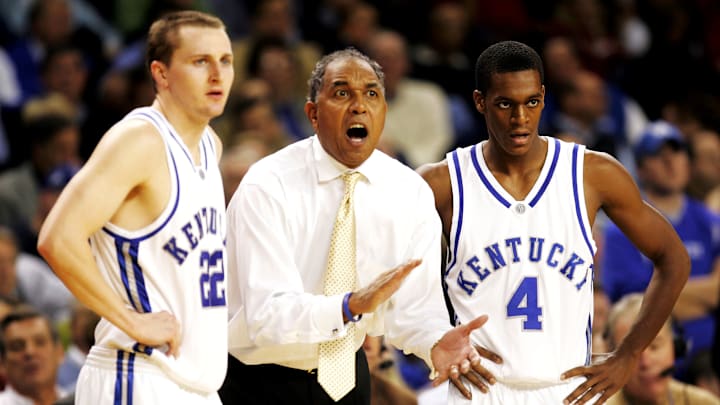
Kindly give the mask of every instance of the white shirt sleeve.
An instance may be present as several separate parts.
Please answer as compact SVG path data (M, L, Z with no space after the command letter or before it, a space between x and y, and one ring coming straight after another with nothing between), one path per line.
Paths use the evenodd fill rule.
M430 349L446 332L452 328L442 294L441 281L441 222L435 210L434 201L430 189L423 188L416 205L414 215L417 220L417 225L408 244L407 258L423 258L422 264L410 273L400 288L387 304L388 308L385 314L385 336L390 343L408 353L413 353L431 365Z
M230 288L235 292L252 291L244 296L232 297L230 307L231 316L241 305L244 309L248 336L256 346L301 343L318 343L343 336L345 332L342 315L342 304L343 294L334 296L315 295L305 291L301 274L295 263L291 244L287 236L286 211L283 204L258 185L243 183L228 207L228 233L229 281L236 284Z

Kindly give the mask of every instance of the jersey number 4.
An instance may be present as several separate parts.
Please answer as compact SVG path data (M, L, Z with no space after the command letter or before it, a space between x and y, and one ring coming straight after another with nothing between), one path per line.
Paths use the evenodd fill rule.
M538 298L537 277L526 277L521 282L517 289L510 299L507 305L507 317L525 317L522 324L523 330L542 330L542 323L540 319L542 315L542 308L538 306Z
M203 272L200 277L200 281L201 302L203 307L226 306L226 299L224 283L224 271L223 252L219 250L214 252L202 251L200 257L200 266Z

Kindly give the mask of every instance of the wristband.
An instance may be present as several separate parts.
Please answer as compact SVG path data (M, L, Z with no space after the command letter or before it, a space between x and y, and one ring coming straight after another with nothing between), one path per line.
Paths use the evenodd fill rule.
M344 316L351 322L357 322L362 318L362 314L361 314L356 317L353 316L349 308L349 301L350 297L352 294L352 292L345 294L343 301L342 308Z

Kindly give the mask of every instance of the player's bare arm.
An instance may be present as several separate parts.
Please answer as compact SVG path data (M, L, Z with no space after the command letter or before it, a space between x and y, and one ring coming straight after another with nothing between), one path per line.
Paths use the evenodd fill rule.
M710 274L699 276L694 276L688 280L680 295L673 311L673 316L678 320L682 321L696 318L701 316L705 316L718 306L720 299L720 257L713 264L713 270Z
M636 322L627 336L607 359L591 366L573 368L562 375L563 379L583 375L588 379L566 398L566 403L584 404L600 393L598 404L603 403L626 383L642 352L654 338L672 311L673 306L688 278L690 267L689 257L681 241L670 224L660 213L643 201L638 188L627 171L613 158L606 154L588 151L585 156L584 173L584 185L589 218L594 222L596 211L601 208L647 258L654 262L655 271L646 291L644 302Z
M179 327L175 317L168 313L139 314L128 308L112 291L101 275L93 258L88 240L91 235L109 221L135 230L150 223L160 214L169 197L169 175L158 175L158 173L168 173L164 143L151 125L141 121L133 120L116 125L103 137L90 159L63 191L40 231L38 249L59 277L79 300L95 312L117 326L138 342L151 346L169 345L169 354L174 354L179 341Z

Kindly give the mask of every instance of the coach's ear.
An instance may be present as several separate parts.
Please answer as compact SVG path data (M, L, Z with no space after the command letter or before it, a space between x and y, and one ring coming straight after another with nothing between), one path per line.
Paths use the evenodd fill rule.
M485 109L486 107L485 102L485 98L482 93L478 90L474 90L473 93L473 100L474 100L477 111L483 114L485 113Z
M317 104L311 101L306 101L304 109L305 113L309 120L316 134L318 132L317 123L318 122L317 117Z

